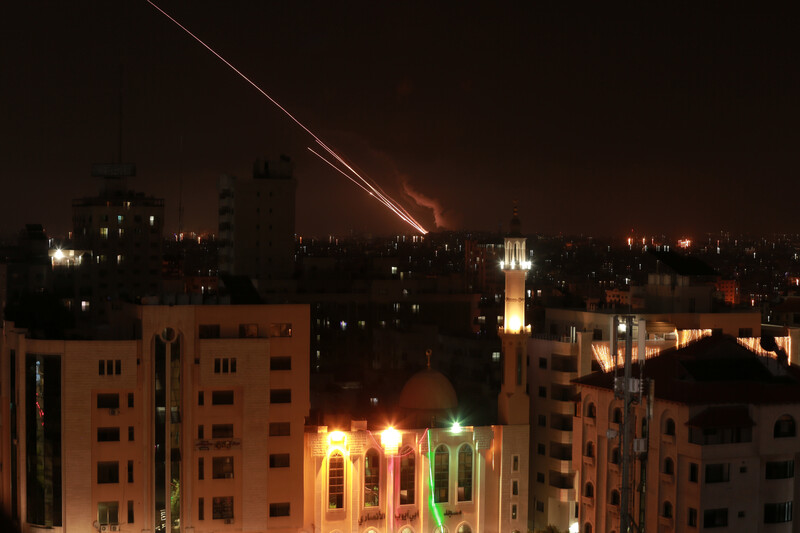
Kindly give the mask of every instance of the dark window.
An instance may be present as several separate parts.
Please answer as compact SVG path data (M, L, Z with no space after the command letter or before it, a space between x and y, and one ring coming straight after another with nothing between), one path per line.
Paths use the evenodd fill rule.
M203 391L199 391L198 394L198 406L203 406L204 404L204 393Z
M519 492L518 487L518 481L516 480L512 480L512 495L517 496Z
M690 463L689 466L689 481L692 482L696 483L698 482L699 474L699 468L697 463Z
M97 484L119 483L119 463L116 461L110 461L106 462L97 462Z
M133 461L128 459L127 464L127 482L129 483L133 483L134 481L134 470Z
M537 420L538 425L541 427L546 427L546 415L538 415Z
M596 408L594 403L589 403L587 406L586 411L586 415L587 417L592 419L596 418Z
M212 391L212 405L234 405L234 391L230 390L225 390L221 391Z
M662 508L662 517L667 518L672 518L673 514L673 507L671 503L669 502L664 502Z
M697 527L697 522L698 514L697 509L693 508L688 508L687 519L687 525L691 527Z
M792 501L787 502L769 503L764 505L764 523L779 523L792 522L793 516Z
M199 457L198 460L198 480L204 480L204 457Z
M285 356L276 356L270 358L270 370L274 371L279 370L291 370L291 357Z
M547 394L547 390L545 386L542 386L538 387L538 396L542 398L546 398Z
M537 443L537 454L540 455L546 455L546 448L545 444L541 443Z
M269 436L290 436L290 422L274 422L269 424Z
M233 508L233 496L228 496L226 497L213 497L212 516L213 519L234 519Z
M120 441L120 427L97 427L97 442L105 442Z
M290 502L283 502L281 503L271 503L269 509L269 516L272 517L290 516Z
M738 337L742 338L743 337L751 337L753 336L753 332L752 328L739 328L739 332Z
M594 488L592 483L591 482L587 482L584 489L584 496L588 498L593 498L594 496Z
M233 424L212 424L212 433L211 438L233 438Z
M128 524L132 524L135 522L134 517L134 503L132 500L128 500L127 503L127 520Z
M270 468L288 468L290 465L290 454L286 453L282 453L280 454L270 454L269 459L269 464Z
M198 333L200 339L220 338L220 324L200 324Z
M538 483L545 483L545 477L544 473L540 472L537 472L536 477L537 484Z
M540 357L539 360L539 368L544 369L548 368L547 367L547 358L545 357Z
M128 441L134 441L134 426L128 426Z
M766 479L785 479L794 477L793 468L794 464L794 460L788 460L786 461L771 461L766 463Z
M128 392L127 397L128 408L133 408L134 406L134 393L129 393Z
M664 459L663 468L663 473L665 474L672 475L674 472L674 463L672 459L668 457Z
M796 434L796 429L794 419L788 414L780 417L776 422L774 426L774 438L794 437Z
M239 324L239 338L253 338L258 337L258 324Z
M234 477L234 465L232 456L225 456L221 457L212 457L212 479L229 479Z
M721 508L719 509L709 509L704 511L703 526L704 528L727 527L728 523L728 508Z
M674 436L676 431L676 428L674 420L672 418L668 418L665 422L664 429L664 433L665 435Z
M291 403L291 389L270 389L270 403Z
M544 510L544 502L540 500L536 500L536 511L539 512L543 512Z
M594 445L592 441L586 443L585 452L585 456L588 457L594 457Z
M615 489L611 491L610 500L610 504L614 506L619 506L620 504L620 495L619 491Z
M105 361L103 360L99 360L99 364L98 371L99 375L105 375Z
M707 464L705 467L705 483L711 483L728 482L730 478L729 477L730 467L729 463L720 463L716 464Z
M598 340L596 341L602 340L602 329L596 328L594 329L593 330L593 340Z
M119 403L119 394L113 393L106 393L102 394L97 394L97 408L104 409L118 409L120 404Z
M115 374L120 375L121 375L121 360L115 360Z
M200 439L204 439L204 425L198 425L197 438Z
M204 520L204 499L205 498L201 497L198 500L198 520Z
M612 417L612 423L619 424L623 423L622 422L622 410L618 407L613 410Z

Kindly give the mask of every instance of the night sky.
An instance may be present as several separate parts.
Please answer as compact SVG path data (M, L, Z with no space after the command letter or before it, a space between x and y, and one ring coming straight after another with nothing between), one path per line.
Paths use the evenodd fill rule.
M191 29L406 207L428 229L494 230L507 225L513 200L518 200L524 231L624 236L629 231L698 237L706 231L800 232L798 161L800 110L800 47L796 17L753 4L739 9L729 3L662 3L618 11L557 2L554 7L532 2L219 2L162 0L159 5ZM184 230L213 230L217 223L216 184L220 173L248 177L256 157L292 156L298 181L297 230L302 234L412 232L408 226L305 150L314 141L236 74L144 0L78 2L32 1L5 3L0 14L0 156L0 234L11 234L30 222L41 222L53 236L71 229L71 199L96 194L98 183L89 175L92 164L118 160L119 100L122 93L122 160L138 165L129 187L166 199L168 232L178 228L178 197L183 181Z

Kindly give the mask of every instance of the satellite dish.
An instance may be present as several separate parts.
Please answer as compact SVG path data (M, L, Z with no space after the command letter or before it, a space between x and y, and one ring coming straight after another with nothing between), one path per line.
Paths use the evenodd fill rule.
M760 344L761 348L768 352L778 352L779 348L776 341L774 336L767 334L762 333L760 340Z

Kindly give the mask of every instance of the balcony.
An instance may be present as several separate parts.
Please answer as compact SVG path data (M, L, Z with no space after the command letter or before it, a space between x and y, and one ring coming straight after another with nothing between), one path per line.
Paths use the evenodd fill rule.
M201 439L195 441L195 448L198 450L216 450L238 448L241 446L241 439L221 438L215 439Z

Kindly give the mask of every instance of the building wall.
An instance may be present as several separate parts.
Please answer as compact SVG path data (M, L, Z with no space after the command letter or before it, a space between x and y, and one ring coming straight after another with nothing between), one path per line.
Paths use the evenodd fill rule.
M767 461L792 461L795 466L800 458L798 436L775 438L773 432L777 419L785 414L791 415L796 423L800 418L800 405L748 405L749 415L755 423L751 442L705 445L690 443L687 421L711 405L689 405L657 400L653 404L646 456L637 453L632 463L634 491L641 481L642 461L646 463L645 529L651 531L696 531L704 528L705 512L716 509L726 510L727 527L718 527L722 531L796 531L796 520L783 523L765 523L765 505L794 501L799 488L796 475L781 479L766 479ZM621 467L612 462L613 450L621 445L619 437L610 438L609 430L619 432L622 427L613 421L614 409L623 407L610 390L583 387L579 415L575 420L573 459L580 473L576 479L579 497L581 532L590 523L596 533L619 531L619 505L612 502L611 492L621 488ZM646 409L640 405L634 408L636 438L643 438L641 425ZM631 510L635 521L639 523L641 494L635 491ZM724 469L728 480L716 481L710 479L709 467ZM586 483L593 483L593 497L586 496ZM695 511L696 525L690 525L690 509ZM589 404L595 405L595 417L588 417ZM587 456L587 445L590 441L593 445L593 457ZM674 421L674 436L668 429L667 419ZM669 503L672 509L671 516L665 516L665 503ZM692 465L696 465L696 479L691 478ZM671 472L667 465L668 458L672 463Z
M107 530L158 530L159 518L154 501L158 467L158 426L166 424L164 462L180 464L180 475L166 492L180 502L180 528L189 531L296 531L303 526L303 426L309 407L308 372L309 329L307 306L135 306L136 333L131 339L102 341L70 341L29 339L9 322L3 330L2 369L11 369L12 350L15 365L18 445L17 472L19 516L26 518L26 465L42 462L25 447L28 415L30 390L26 391L26 356L55 356L60 362L61 406L45 405L45 412L61 409L60 453L53 462L62 464L61 526L52 531L88 531L99 519L100 502L118 502L118 519L109 521ZM156 377L158 342L170 338L181 345L180 363L168 364L166 384ZM232 497L233 516L214 518L214 498ZM11 467L2 470L4 509L11 509ZM157 409L159 385L175 386L176 395L167 394L167 409L161 412ZM11 429L5 423L2 430L2 457L11 458ZM103 463L110 463L118 476L99 484ZM117 394L119 407L98 406L98 397L105 401ZM9 391L9 377L4 373L3 392ZM128 522L128 501L133 509L133 522ZM288 508L288 516L270 516L271 508L280 515ZM215 478L214 458L221 459ZM46 413L35 419L50 423ZM203 516L201 520L199 498L203 499ZM53 377L44 372L45 385ZM35 527L23 520L26 531ZM228 424L232 425L232 435L226 434ZM226 464L233 464L228 476ZM200 480L200 460L204 474ZM119 428L118 441L113 430Z
M335 432L324 426L306 434L306 508L314 510L308 518L320 532L420 533L439 530L440 524L452 533L524 531L526 523L528 426L498 426L466 427L457 432L447 428L400 430L401 440L398 453L393 453L382 445L381 432L362 430ZM447 448L449 460L447 501L432 503L431 459L442 444ZM365 506L364 485L364 469L365 455L370 450L376 450L380 457L380 493L377 506ZM328 478L331 455L342 452L344 459L344 503L340 509L330 505ZM406 445L414 459L414 477L415 497L413 503L400 505L400 460ZM472 493L470 498L460 502L458 495L458 455L464 445L472 449Z

